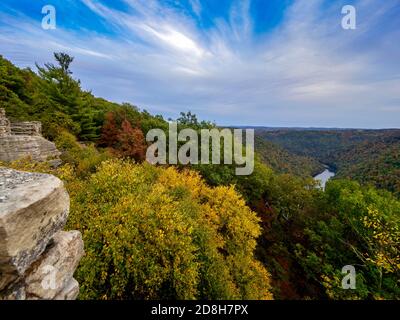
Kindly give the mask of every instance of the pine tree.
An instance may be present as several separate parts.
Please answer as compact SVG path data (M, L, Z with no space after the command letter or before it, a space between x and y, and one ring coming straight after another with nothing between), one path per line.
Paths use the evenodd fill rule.
M72 73L69 68L74 58L65 53L54 53L54 57L58 64L46 63L43 68L36 64L39 75L43 81L41 89L51 100L54 104L53 108L63 112L75 118L79 118L79 111L83 104L82 97L82 92L80 86L80 81L72 78Z
M79 121L81 127L81 131L79 136L81 140L86 141L96 141L99 137L98 130L99 132L99 126L96 125L95 117L96 115L95 111L88 108L84 108L80 113Z

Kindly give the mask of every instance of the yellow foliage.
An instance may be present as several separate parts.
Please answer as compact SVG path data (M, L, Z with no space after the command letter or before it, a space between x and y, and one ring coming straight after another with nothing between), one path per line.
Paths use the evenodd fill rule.
M197 173L187 170L180 172L174 168L157 168L147 164L139 165L127 160L104 161L95 173L86 180L69 181L67 185L71 196L71 214L68 227L80 229L83 233L87 253L77 274L82 287L81 298L122 299L162 299L166 298L191 299L271 299L269 275L263 266L254 257L256 239L260 233L259 219L246 205L244 201L232 187L220 187L212 188L206 185ZM64 168L65 175L69 176L69 168Z
M386 273L394 273L400 271L400 235L399 226L393 223L389 223L383 220L383 216L377 209L370 207L368 209L368 214L363 219L363 225L372 232L372 239L368 239L369 246L374 249L373 251L374 255L372 256L366 257L366 260L375 265Z

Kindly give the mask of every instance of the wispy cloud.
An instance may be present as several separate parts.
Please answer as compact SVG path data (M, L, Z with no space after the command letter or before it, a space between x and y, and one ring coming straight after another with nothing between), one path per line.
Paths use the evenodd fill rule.
M200 1L201 0L189 0L189 2L191 6L191 8L195 15L198 15L196 16L201 17L202 11L202 7Z
M213 15L207 1L193 0L178 2L147 0L123 0L123 9L105 5L103 1L81 0L82 10L87 10L104 23L111 32L104 33L88 28L84 16L76 15L76 28L66 27L59 21L57 30L43 31L37 18L17 12L5 11L0 14L0 53L22 66L33 66L35 61L42 63L50 60L53 51L67 51L76 57L73 69L87 89L92 89L95 94L119 102L128 101L155 112L174 117L181 111L194 110L200 117L224 124L366 127L398 127L396 116L400 108L400 43L400 6L398 0L372 0L352 1L358 12L358 30L342 30L341 25L341 8L344 1L297 0L284 12L283 19L277 27L262 34L255 32L254 4L251 0L235 1L220 14ZM55 6L63 6L64 12L70 1L61 1Z

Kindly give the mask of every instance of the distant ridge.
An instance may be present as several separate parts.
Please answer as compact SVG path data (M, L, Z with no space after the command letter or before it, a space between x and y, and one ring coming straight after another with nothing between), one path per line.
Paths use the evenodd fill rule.
M229 128L249 129L269 131L350 131L348 130L355 131L400 131L400 128L382 128L378 129L364 128L346 128L330 127L332 128L326 127L279 127L257 126L226 126Z

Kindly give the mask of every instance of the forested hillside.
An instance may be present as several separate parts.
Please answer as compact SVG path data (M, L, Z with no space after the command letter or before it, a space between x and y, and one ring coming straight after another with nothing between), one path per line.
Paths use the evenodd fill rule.
M302 177L309 177L314 176L323 171L324 166L317 160L307 156L303 156L293 153L291 153L279 145L266 140L258 136L255 139L255 150L260 156L263 162L279 173L287 173Z
M257 137L265 141L272 142L297 155L306 156L328 165L337 172L336 179L345 178L350 178L365 184L371 183L377 187L385 189L400 195L399 177L400 167L399 157L400 143L400 130L358 130L353 129L339 130L265 130L259 129L257 133Z
M314 179L306 177L319 165L307 158L291 158L290 154L273 145L261 143L264 147L256 157L254 173L249 176L236 176L234 165L153 166L143 161L147 145L144 137L151 128L167 129L169 123L160 116L154 116L129 104L115 104L83 91L72 73L72 57L61 53L55 55L56 63L37 67L37 71L19 69L4 59L0 58L0 104L14 120L41 120L46 137L54 141L62 153L63 164L58 169L26 159L1 165L23 170L49 172L64 180L71 199L71 209L68 227L82 231L86 253L75 276L82 285L80 299L385 299L400 298L400 201L390 193L349 180L330 181L325 192L317 188ZM322 141L308 146L306 155L323 162L340 139L347 141L345 137L324 135ZM211 123L198 120L192 113L183 113L177 120L179 128L191 128L199 130L216 126ZM341 269L347 265L354 265L357 271L357 287L353 290L344 290L341 284L343 276ZM298 139L289 150L301 154ZM349 141L360 142L365 140L361 134L356 134ZM317 151L327 142L323 155L316 157ZM286 133L284 141L289 145L291 133ZM301 166L306 174L296 171ZM308 133L304 138L304 143L309 141Z
M361 143L353 147L340 152L336 157L333 157L335 165L338 169L337 174L337 178L350 178L365 184L372 184L379 188L388 190L400 196L400 131L385 135L378 140L371 142L367 142Z

